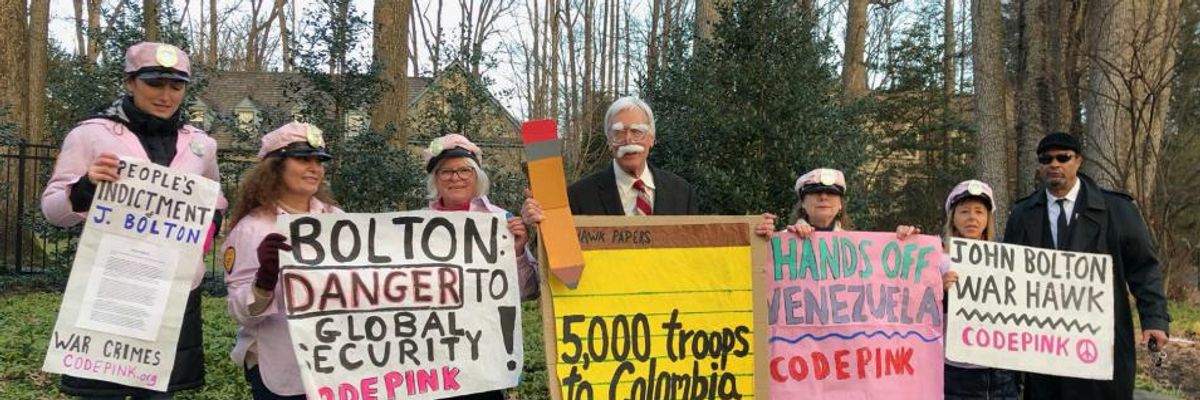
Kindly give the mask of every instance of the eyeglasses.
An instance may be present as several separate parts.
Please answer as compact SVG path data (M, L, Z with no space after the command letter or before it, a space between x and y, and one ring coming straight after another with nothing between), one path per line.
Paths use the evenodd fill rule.
M458 177L460 179L468 179L474 177L475 173L474 169L470 167L462 167L464 168L452 169L445 169L437 171L439 179L444 180L450 180L454 177Z
M1063 153L1053 154L1043 153L1038 156L1037 160L1040 164L1047 165L1051 163L1053 159L1064 164L1070 161L1074 158L1074 153Z
M618 122L612 125L609 131L609 142L613 144L620 144L628 142L634 142L641 141L647 137L650 133L649 127L643 124L632 124L628 126Z

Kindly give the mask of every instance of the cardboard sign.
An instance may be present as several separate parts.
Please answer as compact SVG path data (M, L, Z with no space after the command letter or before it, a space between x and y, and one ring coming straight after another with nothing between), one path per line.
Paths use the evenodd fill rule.
M578 234L587 268L577 288L571 289L557 280L544 280L542 303L546 337L546 353L551 395L556 399L730 399L766 396L765 387L759 384L763 369L755 354L763 354L764 344L753 327L762 325L761 296L756 296L755 257L765 255L765 241L749 233L750 225L758 222L756 217L577 217Z
M438 399L512 387L517 384L523 361L518 278L513 238L507 227L505 216L486 213L421 211L377 214L321 214L280 216L278 227L288 234L293 251L279 253L288 325L307 395L313 399L353 399L382 398Z
M49 372L112 382L129 386L165 391L173 368L182 319L191 286L203 260L203 249L219 194L219 184L202 176L175 171L143 160L121 158L118 168L119 180L99 183L89 211L42 369Z
M938 267L942 252L939 239L922 234L899 242L894 233L842 232L816 232L803 241L791 233L779 233L771 239L771 271L768 318L770 339L769 374L762 377L771 381L771 399L920 399L941 398L943 385L942 310L941 274Z
M1112 291L1113 263L1109 255L1070 252L1008 244L952 238L950 245L951 269L959 273L958 283L949 290L946 356L949 360L1007 369L1090 379L1112 380L1114 337L1114 300Z

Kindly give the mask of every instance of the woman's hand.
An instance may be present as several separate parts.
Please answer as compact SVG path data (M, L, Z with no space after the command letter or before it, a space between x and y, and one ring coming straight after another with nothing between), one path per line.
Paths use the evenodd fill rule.
M776 215L769 213L760 214L762 219L755 229L755 234L764 238L768 237L773 233L776 220Z
M104 152L94 159L88 169L87 176L90 182L97 185L102 181L116 181L118 178L118 173L119 159L117 155L109 152Z
M796 234L799 238L804 239L814 232L815 232L815 228L803 220L799 220L796 224L788 226L787 230Z
M897 239L902 241L912 236L920 234L920 229L916 227L907 225L898 225L896 231Z
M526 199L520 211L522 221L526 224L533 225L540 223L544 218L543 211L536 199L534 199L531 190L526 187L525 192Z
M525 256L525 249L528 239L526 228L522 218L514 217L510 217L508 220L508 228L514 237L515 253L518 258Z
M948 291L954 284L958 282L958 274L954 271L948 271L942 275L943 287L943 291Z

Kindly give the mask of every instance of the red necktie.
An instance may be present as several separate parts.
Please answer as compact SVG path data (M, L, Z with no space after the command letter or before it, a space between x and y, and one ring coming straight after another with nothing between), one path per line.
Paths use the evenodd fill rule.
M640 215L648 216L653 214L650 199L643 182L639 179L633 183L633 187L637 193L636 199L635 214Z

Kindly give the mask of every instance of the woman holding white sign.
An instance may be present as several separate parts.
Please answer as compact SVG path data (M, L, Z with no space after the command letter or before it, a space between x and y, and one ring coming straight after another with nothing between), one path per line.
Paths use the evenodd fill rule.
M254 399L305 399L304 388L287 325L282 287L277 285L280 274L278 251L291 250L284 235L278 232L275 225L278 214L340 213L325 181L324 162L333 158L326 150L320 129L307 123L292 122L264 136L258 155L259 161L242 180L231 218L233 226L223 246L223 258L230 311L240 326L236 344L231 354L233 361L242 367Z
M527 250L527 232L522 219L490 202L487 197L490 186L489 176L481 167L482 150L461 134L449 134L433 140L422 153L427 174L427 197L430 201L428 209L439 211L467 211L492 213L503 216L507 221L509 230L513 234L519 275L518 281L522 300L536 299L539 294L538 279L536 273L536 261ZM505 399L504 391L493 391L453 398L462 400Z
M995 224L993 216L993 200L991 187L985 183L977 180L968 180L960 183L953 188L945 203L946 218L943 236L947 249L950 238L960 238L989 241L995 240ZM1017 375L1014 371L979 366L946 360L944 372L944 393L946 399L1016 399L1018 395ZM948 271L949 259L944 260L943 275L943 288L947 290L958 281L958 275L953 271Z
M124 68L127 94L81 122L65 138L52 176L41 198L42 211L49 223L64 227L80 224L89 216L96 191L102 182L117 182L120 157L141 159L185 173L196 174L220 182L216 158L217 142L199 129L189 124L181 107L192 76L188 54L176 47L165 43L142 42L127 49ZM122 399L128 396L137 399L171 399L174 392L201 387L204 382L202 327L199 286L207 269L203 261L196 258L194 277L184 313L171 375L165 393L96 380L63 375L60 388L64 393L85 398ZM217 211L209 239L222 219ZM218 197L217 210L226 208L224 197Z

